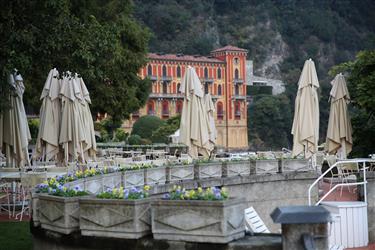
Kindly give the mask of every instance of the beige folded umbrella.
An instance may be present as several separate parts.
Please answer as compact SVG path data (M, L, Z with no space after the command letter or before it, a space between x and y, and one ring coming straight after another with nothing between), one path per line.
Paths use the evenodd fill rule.
M330 94L330 100L331 102L329 119L327 131L327 135L325 149L330 154L336 154L339 150L339 158L345 159L347 155L351 152L352 148L352 128L347 106L350 100L350 98L346 83L344 76L340 72L334 79L331 83L332 87Z
M317 92L318 87L319 89L319 84L314 62L310 59L306 60L298 83L298 90L295 102L295 110L292 130L293 138L293 144L292 155L296 156L303 153L306 159L309 158L317 152L317 148L319 135L319 102Z
M61 118L61 109L60 88L60 80L58 79L59 75L58 71L56 69L52 69L49 73L46 81L41 95L42 105L40 111L40 122L38 134L36 143L36 147L35 158L41 158L47 160L45 161L54 160L58 161L61 160L58 156L59 151L59 138Z
M62 104L62 112L60 129L59 142L64 149L66 163L71 160L77 160L79 155L83 161L83 151L85 140L85 135L83 122L81 118L82 116L81 114L82 110L80 101L82 98L81 91L80 87L74 79L74 75L72 77L68 71L63 78L61 84L61 88L60 92Z
M209 140L209 122L206 110L204 106L202 86L200 81L194 69L189 66L182 80L180 89L184 96L184 100L180 125L180 142L188 146L188 153L193 159L197 159L199 153L208 158L213 148Z
M76 79L80 86L81 90L82 98L79 100L82 106L81 107L81 117L84 128L85 138L85 146L83 149L84 155L86 160L91 159L95 159L96 155L97 148L96 147L96 143L94 125L90 109L89 104L91 104L91 100L86 86L82 78L80 77L78 78L76 78Z
M205 106L207 114L209 121L209 130L210 128L209 135L209 139L212 145L213 148L216 143L217 135L217 134L214 117L215 108L213 103L211 95L208 93L209 94L205 94L204 99Z
M31 138L26 115L23 102L23 98L24 88L22 76L16 73L10 75L8 81L11 86L10 103L11 109L4 111L0 122L2 121L1 129L0 133L2 133L0 149L4 148L7 159L7 165L10 167L22 167L27 164L30 165L28 154L28 143Z

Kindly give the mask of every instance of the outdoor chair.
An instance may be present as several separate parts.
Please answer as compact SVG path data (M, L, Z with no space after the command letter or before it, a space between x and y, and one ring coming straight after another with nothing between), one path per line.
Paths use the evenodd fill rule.
M21 210L20 212L16 214L15 219L18 219L18 216L20 216L20 221L22 221L23 216L26 211L30 211L30 207L31 193L32 189L38 184L43 182L43 181L47 179L47 173L45 172L41 173L37 172L38 173L25 173L21 172L21 181L16 189L16 193L17 197L16 200L19 202L14 203L13 210L13 217L15 213L15 209L16 205L20 205L21 206Z
M245 218L245 225L247 230L254 234L255 233L270 233L269 229L267 227L263 221L253 207L250 207L244 210Z
M338 184L339 183L343 184L347 184L351 182L357 182L357 175L359 172L359 168L358 163L342 163L337 165L337 173L334 173L331 169L330 188L331 189L334 183ZM343 186L341 186L340 189L340 196L342 196ZM349 192L351 192L350 188L351 187L347 186ZM355 190L354 188L353 191Z
M10 199L11 195L10 191L11 185L11 183L3 182L1 182L0 185L0 214L2 210L8 212L9 219L11 216Z

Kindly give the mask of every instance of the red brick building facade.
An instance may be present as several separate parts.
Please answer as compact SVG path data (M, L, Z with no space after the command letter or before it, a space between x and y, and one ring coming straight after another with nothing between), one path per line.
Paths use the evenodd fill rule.
M247 131L246 74L246 60L247 50L235 47L230 45L212 51L209 57L178 54L161 54L149 53L149 63L141 70L140 74L142 78L149 77L152 81L152 89L146 105L137 112L133 114L131 118L123 123L123 128L130 133L133 124L140 116L149 115L156 115L165 120L182 112L183 95L179 93L180 82L185 72L186 67L190 66L194 67L204 87L205 92L211 94L216 107L215 120L218 134L217 145L230 149L248 148Z

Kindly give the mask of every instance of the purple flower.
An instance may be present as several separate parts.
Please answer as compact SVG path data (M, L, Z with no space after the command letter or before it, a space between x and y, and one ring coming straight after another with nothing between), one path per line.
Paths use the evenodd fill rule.
M170 199L170 195L171 194L167 193L163 195L163 199Z
M74 188L75 191L81 191L79 186L77 184Z
M217 193L214 194L216 199L221 199L222 198L220 193L221 192Z
M127 189L125 190L124 191L124 198L127 199L129 195L129 190Z
M106 191L107 193L111 193L112 191L112 189L111 188L107 188Z
M52 193L56 193L56 189L52 189L51 191Z

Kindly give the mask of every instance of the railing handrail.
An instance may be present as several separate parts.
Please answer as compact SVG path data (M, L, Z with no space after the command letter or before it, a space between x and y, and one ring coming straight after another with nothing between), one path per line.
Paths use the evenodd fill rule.
M330 172L333 168L341 164L350 163L363 163L363 165L367 162L375 162L375 159L365 158L358 158L354 159L348 159L340 160L336 162L331 166L313 182L310 186L308 190L308 194L309 206L311 206L311 191L314 186L322 179L323 179L326 174ZM366 179L365 166L363 167L364 175L364 182L366 182ZM365 192L366 190L366 186L367 185L363 184L365 187Z

